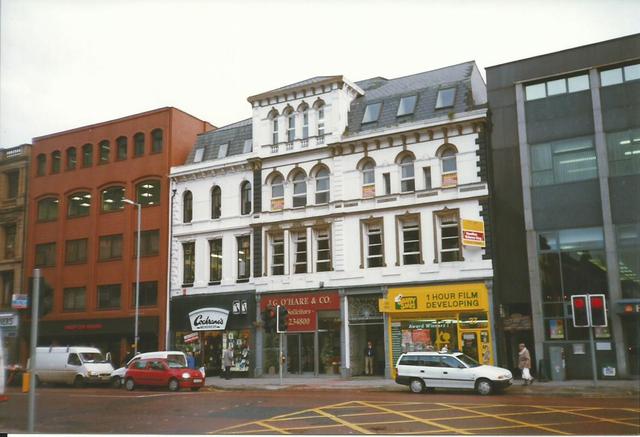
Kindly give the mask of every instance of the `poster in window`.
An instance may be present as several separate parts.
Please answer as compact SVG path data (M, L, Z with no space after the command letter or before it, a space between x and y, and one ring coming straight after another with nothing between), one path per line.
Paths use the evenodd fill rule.
M564 320L560 319L550 319L549 322L549 339L564 339Z
M412 332L412 340L416 349L416 350L423 351L427 349L427 346L431 346L430 330L426 329L413 329Z
M458 183L457 173L448 173L442 175L442 187L449 187L456 186Z

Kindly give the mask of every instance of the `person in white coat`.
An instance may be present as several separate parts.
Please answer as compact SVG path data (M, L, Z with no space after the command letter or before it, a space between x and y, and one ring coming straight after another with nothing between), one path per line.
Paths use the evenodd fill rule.
M531 359L530 354L524 343L519 343L518 362L518 366L522 373L523 385L533 384L533 378L530 373L531 363Z

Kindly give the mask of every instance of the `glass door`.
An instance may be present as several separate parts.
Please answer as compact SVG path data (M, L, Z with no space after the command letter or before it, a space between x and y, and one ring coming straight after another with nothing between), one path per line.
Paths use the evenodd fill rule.
M315 333L300 333L298 334L286 334L287 373L294 374L314 373L315 354L314 341L314 337Z

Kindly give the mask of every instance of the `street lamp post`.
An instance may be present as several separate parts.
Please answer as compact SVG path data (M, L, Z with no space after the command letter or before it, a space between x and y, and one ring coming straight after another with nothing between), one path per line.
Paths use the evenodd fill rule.
M140 277L140 262L141 240L141 204L133 201L129 199L123 198L123 202L137 207L137 236L136 271L136 280L135 303L135 311L134 334L134 355L138 353L139 333L138 327L139 323L139 299Z

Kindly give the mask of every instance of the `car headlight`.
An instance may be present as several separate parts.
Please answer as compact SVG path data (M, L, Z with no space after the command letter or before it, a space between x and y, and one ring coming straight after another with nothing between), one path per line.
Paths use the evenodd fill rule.
M186 372L185 372L182 374L182 378L185 379L189 379L191 377L190 373Z
M90 376L97 376L98 374L98 373L93 371L89 371L88 374Z

